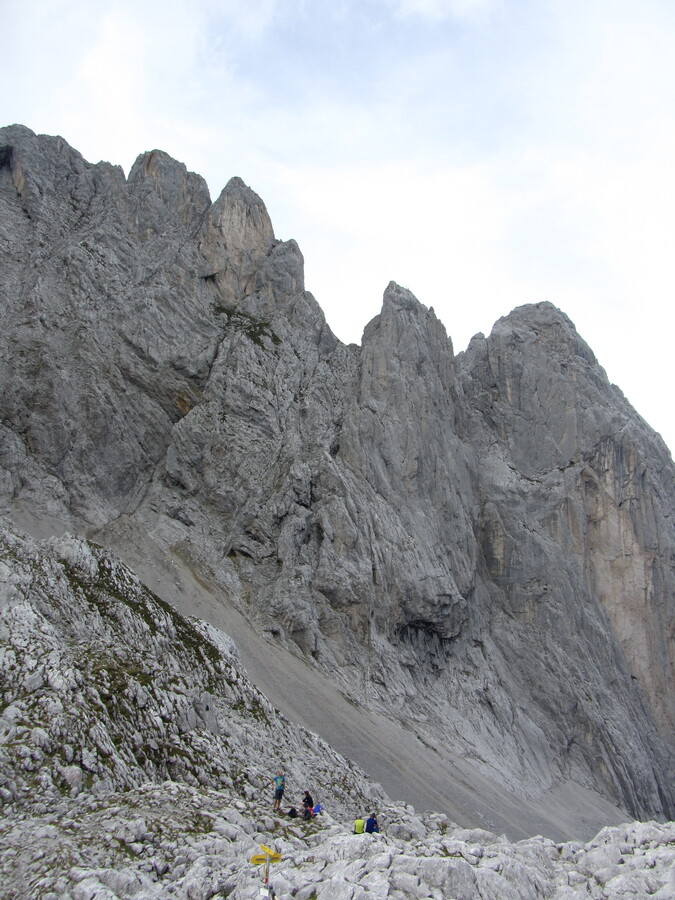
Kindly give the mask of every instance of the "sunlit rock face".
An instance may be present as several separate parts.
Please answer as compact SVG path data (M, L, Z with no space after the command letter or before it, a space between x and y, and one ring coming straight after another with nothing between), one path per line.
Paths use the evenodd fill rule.
M530 597L527 607L537 606L536 589L528 591L527 581L537 574L536 557L564 553L568 568L584 580L578 594L599 602L634 678L639 682L666 733L675 731L675 710L673 654L673 536L672 511L675 495L672 460L661 439L635 413L616 386L609 384L589 348L581 340L566 317L548 303L518 309L497 324L488 340L474 339L464 361L467 393L488 427L484 440L497 433L505 445L520 494L547 495L547 502L530 503L524 532L502 541L498 565L511 570L514 593ZM527 546L536 551L523 562ZM534 541L526 539L533 529L538 533Z
M635 816L674 816L675 472L666 446L627 403L563 313L546 303L518 308L456 356L442 323L406 289L389 284L380 314L365 329L361 346L340 344L304 283L302 255L295 241L277 241L261 198L235 178L212 205L204 181L161 152L141 155L128 177L107 163L89 164L64 142L14 126L0 131L0 251L2 255L0 480L4 512L35 529L85 531L124 554L146 542L176 557L272 640L330 674L350 698L398 718L427 739L451 746L522 796L533 796L566 780L593 788Z

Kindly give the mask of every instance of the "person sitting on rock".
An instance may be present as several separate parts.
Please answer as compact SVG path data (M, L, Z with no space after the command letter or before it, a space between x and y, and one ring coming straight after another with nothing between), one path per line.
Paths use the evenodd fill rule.
M364 832L365 823L363 818L356 818L354 824L354 834L363 834Z
M379 824L375 813L373 812L367 820L365 824L365 832L371 834L375 832L379 832Z
M310 793L306 790L302 799L302 803L305 808L313 809L314 805L313 799Z

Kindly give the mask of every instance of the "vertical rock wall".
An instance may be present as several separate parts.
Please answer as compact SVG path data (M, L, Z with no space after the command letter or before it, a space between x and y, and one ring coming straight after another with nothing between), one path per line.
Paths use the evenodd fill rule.
M0 337L0 483L4 511L18 519L97 533L100 542L146 539L180 558L269 637L331 674L353 699L395 716L429 740L448 743L515 790L531 796L568 779L595 788L636 815L673 815L674 654L675 480L669 451L612 385L567 318L549 304L520 307L456 357L443 325L405 289L389 284L380 314L366 328L360 348L339 343L304 283L302 254L294 241L278 242L261 199L235 178L212 205L204 181L158 150L139 157L129 176L103 162L93 167L62 141L15 126L0 131L1 332Z

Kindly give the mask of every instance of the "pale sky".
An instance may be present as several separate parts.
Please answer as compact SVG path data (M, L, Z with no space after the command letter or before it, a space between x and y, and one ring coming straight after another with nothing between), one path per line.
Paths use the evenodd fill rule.
M384 287L394 279L435 310L459 351L519 304L549 300L564 311L638 412L675 448L675 405L671 397L675 286L675 2L667 0L152 0L0 0L4 70L0 125L19 122L39 133L60 134L90 161L108 160L129 170L138 153L159 147L205 177L214 200L232 175L241 176L266 202L278 239L296 238L305 257L306 281L340 340L359 343L365 324L380 311Z

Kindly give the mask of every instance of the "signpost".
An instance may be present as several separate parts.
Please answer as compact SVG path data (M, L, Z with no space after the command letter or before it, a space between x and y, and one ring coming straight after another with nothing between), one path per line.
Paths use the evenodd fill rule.
M255 865L265 865L264 878L264 882L267 887L267 894L270 899L274 897L273 891L269 882L269 868L271 863L280 861L282 857L280 852L275 851L266 846L261 844L262 853L254 854L250 859L251 863Z

